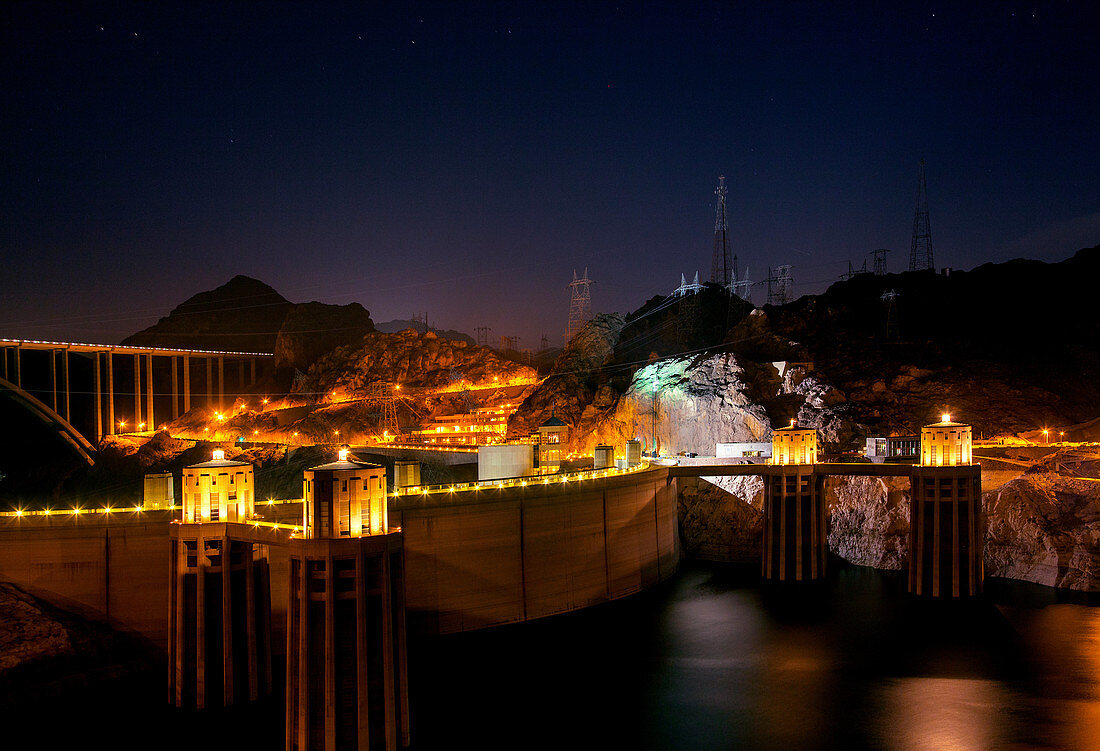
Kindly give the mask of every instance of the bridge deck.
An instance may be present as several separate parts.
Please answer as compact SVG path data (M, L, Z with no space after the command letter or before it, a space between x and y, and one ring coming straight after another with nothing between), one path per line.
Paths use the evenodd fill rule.
M274 357L273 353L206 350L159 347L128 346L107 344L98 344L0 338L0 347L14 347L37 350L57 350L64 349L73 352L110 352L116 354L160 354L169 355L184 354L201 356L210 355L241 357Z

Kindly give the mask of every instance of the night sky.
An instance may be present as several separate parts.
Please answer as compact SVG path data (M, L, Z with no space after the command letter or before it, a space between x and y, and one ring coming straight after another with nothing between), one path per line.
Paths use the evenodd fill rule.
M1059 260L1100 240L1100 13L1091 2L993 3L985 10L926 3L887 13L887 4L781 3L462 4L168 3L64 5L7 2L0 8L3 102L0 180L0 336L112 343L148 325L190 295L222 284L238 272L266 281L291 301L362 302L378 322L426 311L433 324L469 331L482 324L534 348L543 332L558 345L566 325L572 269L591 271L596 312L627 311L676 286L682 273L710 275L716 176L726 174L734 249L755 280L771 265L791 263L798 294L817 292L876 247L892 248L891 271L907 267L919 160L925 158L936 265L964 268L1020 256Z

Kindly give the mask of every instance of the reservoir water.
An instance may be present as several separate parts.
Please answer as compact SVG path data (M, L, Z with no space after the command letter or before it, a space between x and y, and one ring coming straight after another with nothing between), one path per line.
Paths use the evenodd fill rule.
M537 623L439 640L419 655L415 667L417 737L423 748L443 749L467 741L480 748L573 747L659 749L897 749L1100 749L1100 609L1083 602L1059 602L1054 590L1011 582L993 582L988 599L964 606L910 600L902 576L852 566L833 572L823 587L794 591L761 589L758 572L688 564L667 586L636 599Z
M824 585L792 591L762 588L757 570L686 563L672 580L648 593L581 612L520 625L437 638L416 638L410 645L414 750L532 748L833 750L1100 749L1100 610L1085 597L1018 582L992 581L983 601L964 605L915 601L906 595L903 575L853 567L834 567ZM283 748L281 684L276 698L261 705L207 713L178 712L165 707L165 670L159 666L121 681L108 676L11 713L0 711L10 748L82 748L90 744L117 749L230 748L265 750Z

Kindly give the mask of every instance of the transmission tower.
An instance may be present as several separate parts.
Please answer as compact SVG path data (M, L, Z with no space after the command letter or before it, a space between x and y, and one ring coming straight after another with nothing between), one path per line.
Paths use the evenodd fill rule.
M792 265L780 265L775 268L774 273L769 266L768 287L768 305L782 305L790 302L792 298L793 280L791 274Z
M411 321L413 329L422 335L427 333L428 329L426 312L413 314Z
M550 345L548 336L544 333L541 338L540 343L539 352L543 352L549 349Z
M480 326L475 328L478 346L487 347L489 346L489 334L492 330L491 327L485 326Z
M751 304L751 297L753 282L750 281L748 266L745 268L743 279L733 282L731 291L743 300Z
M901 295L895 290L891 289L884 292L880 298L883 303L884 311L884 335L887 340L895 340L899 338L899 330L897 306L897 298Z
M925 163L922 158L919 167L919 178L913 232L909 270L935 270L930 229L929 215L927 201L925 175Z
M719 184L715 191L717 197L713 255L711 281L728 288L732 282L736 281L738 273L737 266L737 256L732 253L731 248L726 200L727 191L724 175L719 177Z
M689 345L694 341L698 326L698 301L697 296L703 285L699 281L699 274L697 270L691 284L686 282L686 277L682 274L680 287L672 293L679 298L677 323L678 329L678 337L680 345Z
M848 272L840 276L840 279L846 281L860 275L868 273L867 270L866 262L865 258L862 265L858 270L853 266L850 260L848 262Z
M400 435L400 429L397 416L396 405L398 398L395 392L394 384L390 382L377 382L369 384L364 402L370 405L375 405L379 407L379 422L378 427L394 436Z
M567 341L572 339L585 325L591 318L591 292L590 288L594 281L588 278L587 267L582 278L578 278L574 269L573 281L568 285L571 290L571 301L567 332Z
M883 276L887 274L887 263L886 254L892 251L887 249L881 248L872 251L873 259L873 273L877 276Z

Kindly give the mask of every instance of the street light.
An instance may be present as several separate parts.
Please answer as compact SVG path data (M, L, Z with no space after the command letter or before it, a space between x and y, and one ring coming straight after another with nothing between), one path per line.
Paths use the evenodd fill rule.
M1046 443L1049 447L1049 430L1047 429L1043 429L1042 432L1046 438Z

